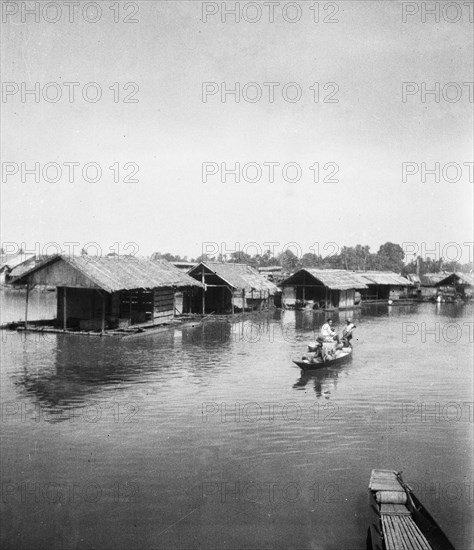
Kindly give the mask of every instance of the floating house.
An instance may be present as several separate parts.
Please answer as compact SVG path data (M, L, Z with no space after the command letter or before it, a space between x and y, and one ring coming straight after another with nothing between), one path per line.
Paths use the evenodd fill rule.
M408 289L412 287L413 283L407 279L393 272L385 271L365 271L356 273L366 285L366 288L360 290L361 296L363 302L374 302L391 300L396 301L409 298Z
M449 274L443 273L427 273L422 275L412 274L407 274L406 277L413 285L408 291L410 297L418 301L427 301L436 300L438 293L436 286L437 283Z
M208 313L233 313L237 310L241 311L261 309L265 307L273 306L273 299L278 290L276 286L251 267L245 264L210 262L201 262L188 272L190 276L201 283L204 288L198 291L191 305L191 312Z
M15 254L2 256L0 267L0 283L10 283L16 276L20 275L36 264L36 255L32 253L30 254L19 253Z
M263 276L269 280L273 282L278 283L278 281L282 279L283 270L282 266L265 266L263 267L258 267L258 272Z
M97 331L103 332L107 329L125 329L133 325L153 325L166 323L176 315L175 293L185 290L191 293L201 287L200 283L164 260L151 260L134 257L99 257L56 255L42 262L15 279L15 282L27 285L25 324L27 326L28 292L34 285L45 285L57 287L57 314L56 325L64 330Z
M283 289L282 304L283 308L300 308L307 307L312 308L331 309L338 308L342 309L357 306L359 300L358 291L368 289L367 283L361 279L359 274L344 270L325 270L310 268L301 268L279 284Z
M465 300L472 299L474 287L474 279L473 274L469 274L460 272L454 272L456 273L447 274L435 284L436 289L443 300L448 301L454 300L460 298Z

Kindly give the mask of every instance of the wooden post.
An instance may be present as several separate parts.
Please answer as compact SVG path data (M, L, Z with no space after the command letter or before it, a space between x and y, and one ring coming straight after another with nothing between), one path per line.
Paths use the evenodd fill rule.
M231 301L232 315L234 315L234 309L233 292L232 290L229 286L229 290L231 295Z
M66 331L67 325L67 287L63 287L63 330Z
M205 315L205 294L206 290L205 285L205 277L204 266L202 266L201 277L201 281L203 286L202 291L202 314Z
M105 323L106 303L106 298L105 293L101 293L102 299L102 314L101 331L103 335L105 331Z
M242 289L242 312L246 311L245 310L245 289Z
M29 295L30 287L29 283L27 283L26 292L25 312L25 330L28 329L28 313L29 299Z

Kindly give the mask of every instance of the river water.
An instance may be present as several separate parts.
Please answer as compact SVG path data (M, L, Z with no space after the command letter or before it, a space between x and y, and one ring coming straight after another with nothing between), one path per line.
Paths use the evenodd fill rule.
M192 325L155 334L121 339L2 331L1 383L2 511L1 545L3 549L274 549L347 550L364 549L369 516L367 490L371 468L403 470L404 476L458 549L469 550L473 535L472 305L420 304L409 306L375 306L333 316L339 325L351 314L357 325L353 359L345 365L326 369L305 378L291 360L300 356L323 320L319 313L279 311L244 319Z

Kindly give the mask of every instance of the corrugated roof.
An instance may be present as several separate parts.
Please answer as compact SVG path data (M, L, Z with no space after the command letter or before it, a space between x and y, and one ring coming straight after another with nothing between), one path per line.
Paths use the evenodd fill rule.
M385 271L367 271L365 272L358 272L358 275L362 276L362 278L366 280L368 284L386 285L405 286L412 286L411 281L393 272Z
M114 292L122 290L130 290L138 288L178 287L202 286L194 279L165 260L152 260L134 257L101 257L79 256L58 255L43 262L22 275L20 279L25 279L31 274L56 261L62 260L77 270L99 287L108 292Z
M291 285L291 280L298 274L305 271L306 272L321 282L325 286L331 289L338 290L360 289L367 288L366 282L359 276L360 274L354 272L343 270L324 270L313 268L301 268L285 280L280 283L281 287L286 284Z
M189 272L190 274L202 265L206 267L236 289L245 289L246 292L257 291L268 291L271 296L277 292L277 286L258 273L255 269L248 265L244 264L211 262L203 262Z

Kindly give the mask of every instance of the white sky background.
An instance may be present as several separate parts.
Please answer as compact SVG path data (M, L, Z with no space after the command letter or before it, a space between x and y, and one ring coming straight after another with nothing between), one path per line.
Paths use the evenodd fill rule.
M137 242L142 255L157 251L198 256L205 241L233 243L296 242L306 251L312 243L369 244L374 253L383 242L447 243L472 241L472 181L465 166L460 182L435 181L431 175L422 183L419 174L402 183L402 162L472 163L473 137L473 104L466 86L458 103L435 102L432 95L423 104L419 93L402 103L402 82L454 83L473 82L473 28L466 5L460 22L435 21L432 15L423 24L419 13L402 22L402 2L338 1L337 23L314 23L310 3L301 1L302 19L292 25L281 18L281 4L275 8L275 23L269 23L265 9L259 23L221 21L220 13L202 22L202 2L139 1L138 24L113 23L112 2L101 2L103 16L95 25L76 15L76 22L68 23L66 7L59 23L35 22L31 16L23 24L18 13L2 25L2 81L19 83L80 82L75 102L68 103L66 87L59 103L35 102L31 95L23 103L18 93L2 103L1 161L43 165L48 162L98 162L104 173L99 183L85 183L79 175L69 184L65 170L60 183L34 182L32 175L23 184L18 173L2 183L2 241L33 243L97 241L105 250L114 243ZM269 183L265 171L259 183L220 181L219 174L201 182L202 162L252 162L298 162L304 168L301 182L285 183L277 167L275 183ZM297 82L304 92L299 103L285 102L278 87L273 104L265 96L257 103L235 102L231 96L222 104L219 93L202 103L201 83L214 81L233 87L236 83ZM139 166L138 183L114 183L109 165L135 161ZM338 183L313 183L310 164L332 162L339 164ZM110 87L114 82L139 84L138 103L114 103ZM337 82L339 103L313 103L312 83ZM102 88L103 98L95 104L83 101L80 91L85 83L96 81ZM327 15L326 2L320 2L321 18Z

